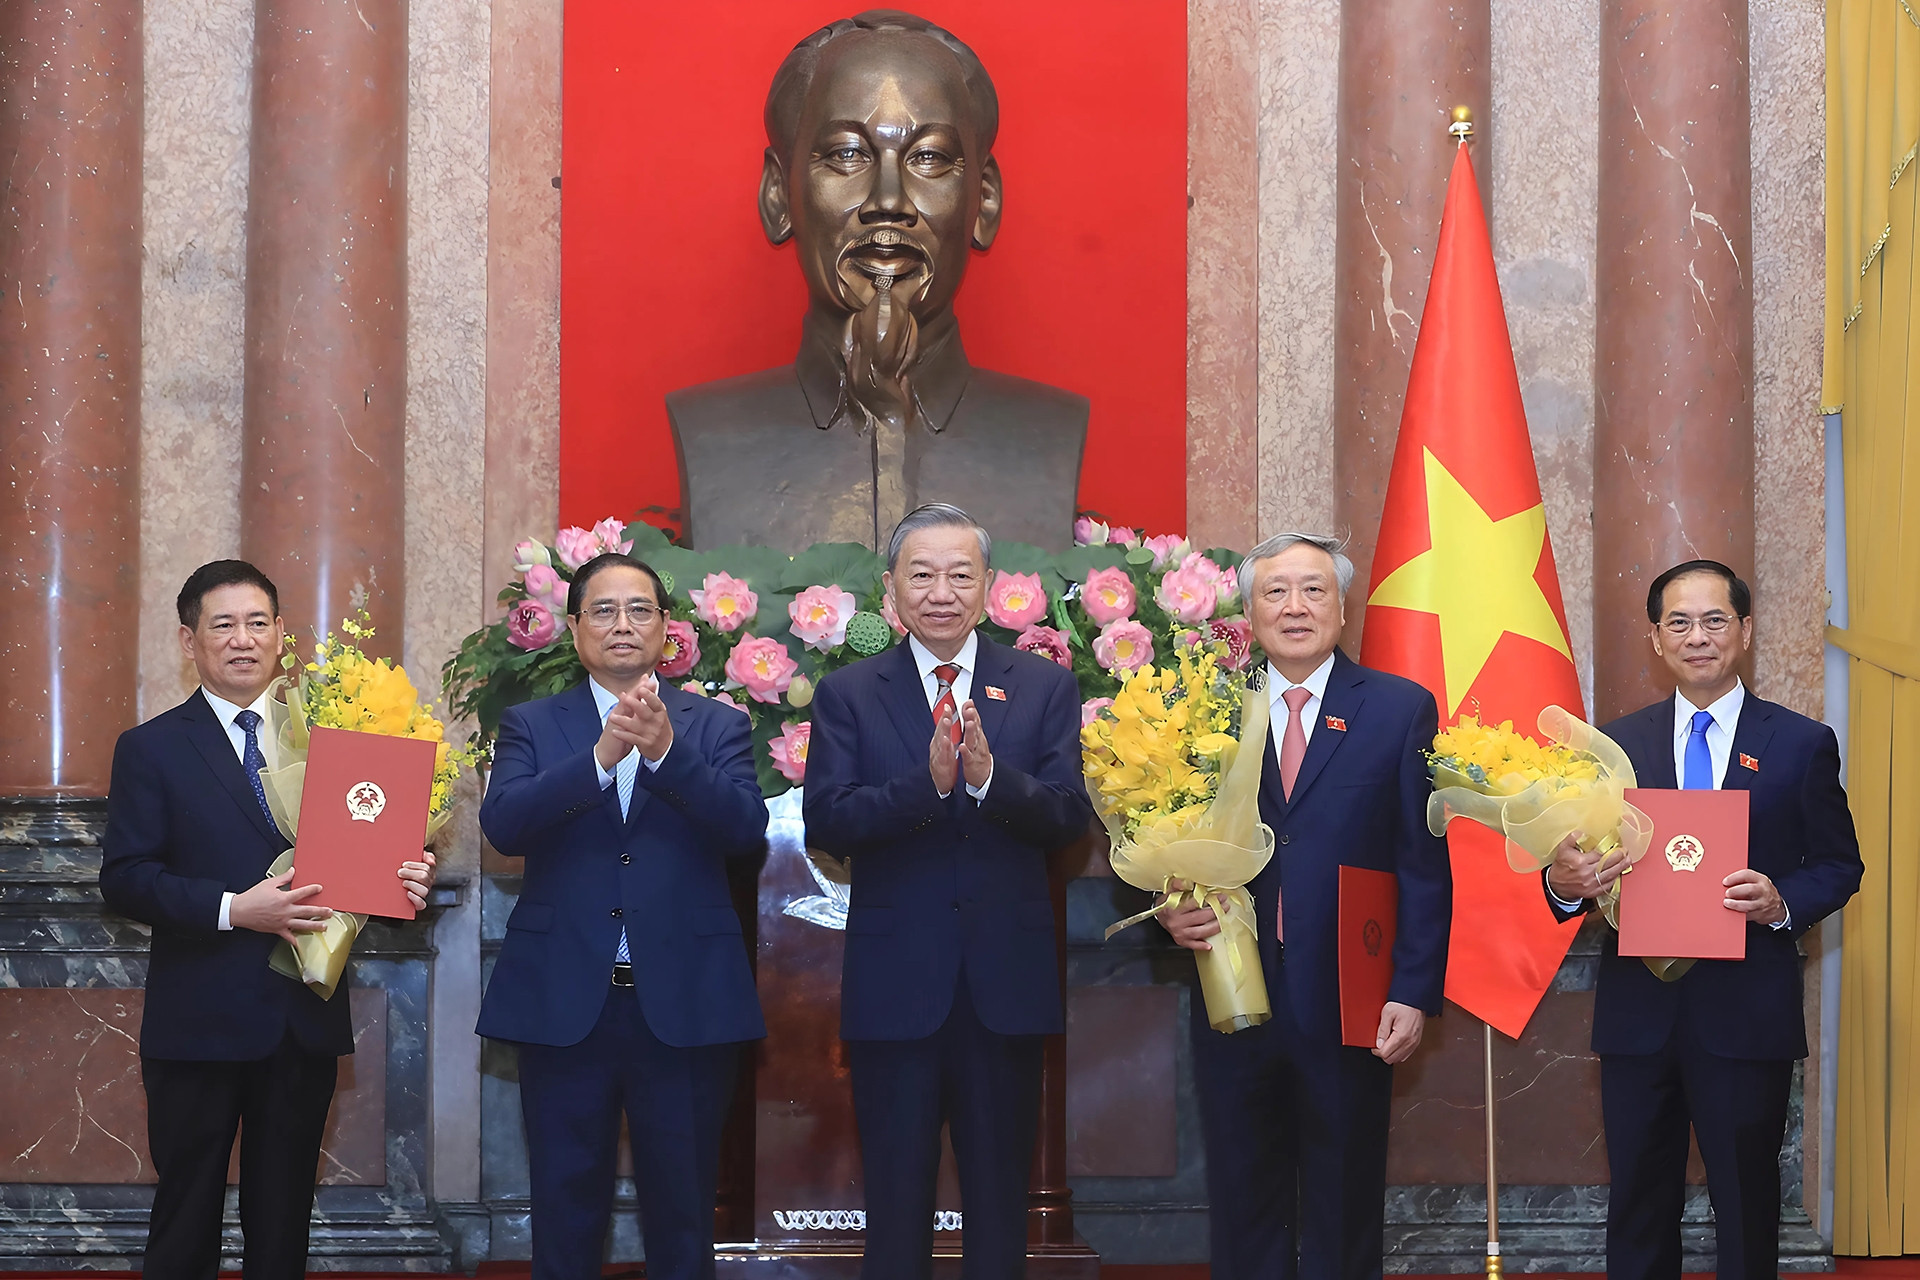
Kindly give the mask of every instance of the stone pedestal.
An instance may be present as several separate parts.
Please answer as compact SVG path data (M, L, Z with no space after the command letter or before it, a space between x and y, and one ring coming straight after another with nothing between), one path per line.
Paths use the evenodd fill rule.
M17 1071L0 1109L0 1145L21 1154L6 1165L0 1187L0 1270L137 1269L154 1188L137 1048L148 956L148 928L104 911L97 888L104 801L29 800L0 804L0 1053ZM447 1271L450 1260L425 1183L428 1124L427 1001L434 958L432 919L464 894L466 885L441 880L422 918L402 925L375 920L357 941L349 974L357 1052L343 1063L319 1170L310 1266L314 1270ZM240 1239L234 1193L229 1190L222 1265L238 1268Z

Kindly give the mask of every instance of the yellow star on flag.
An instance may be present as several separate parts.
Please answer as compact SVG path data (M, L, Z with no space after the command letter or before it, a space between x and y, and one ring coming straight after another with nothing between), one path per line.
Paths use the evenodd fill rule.
M1509 632L1538 641L1572 660L1569 644L1561 624L1535 578L1546 535L1543 504L1494 521L1429 449L1422 449L1431 548L1398 567L1378 586L1368 603L1436 614L1440 627L1449 721L1456 713L1504 633Z

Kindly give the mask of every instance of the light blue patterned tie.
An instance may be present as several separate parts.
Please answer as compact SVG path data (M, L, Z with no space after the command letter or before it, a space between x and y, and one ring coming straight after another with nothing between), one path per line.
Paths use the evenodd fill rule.
M639 758L637 750L631 750L616 766L615 779L623 821L628 817L636 781ZM631 958L628 939L623 925L620 933L616 959L616 963L630 963Z
M1696 711L1692 719L1690 736L1684 751L1684 774L1682 789L1714 789L1713 764L1706 738L1707 729L1715 722L1710 711Z
M274 836L285 841L275 822L259 774L266 764L256 731L262 719L258 713L250 709L245 709L236 714L235 721L243 730L245 735L242 758L243 768L250 786Z

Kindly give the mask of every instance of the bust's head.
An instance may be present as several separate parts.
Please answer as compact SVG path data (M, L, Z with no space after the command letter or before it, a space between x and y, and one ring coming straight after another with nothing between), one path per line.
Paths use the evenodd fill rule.
M878 9L832 23L796 46L774 76L764 115L769 140L759 200L763 226L773 244L794 238L815 311L846 316L864 310L880 287L895 288L921 324L950 308L966 266L970 247L986 249L998 231L1001 207L1000 174L991 153L998 122L997 98L990 78L971 50L951 34L914 15Z

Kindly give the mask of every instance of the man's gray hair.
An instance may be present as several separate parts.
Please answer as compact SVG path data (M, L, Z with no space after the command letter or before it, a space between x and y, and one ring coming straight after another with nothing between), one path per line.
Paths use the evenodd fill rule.
M963 510L954 504L935 502L922 505L905 516L894 529L887 548L887 570L893 572L905 541L912 532L939 527L955 527L972 529L978 541L983 570L991 567L992 540L988 532Z
M1345 539L1329 535L1290 531L1272 535L1252 548L1243 559L1238 576L1243 609L1250 612L1254 596L1254 575L1252 571L1256 562L1275 557L1294 545L1303 543L1315 546L1328 553L1334 562L1340 598L1344 601L1354 578L1355 570L1352 561L1344 555Z

